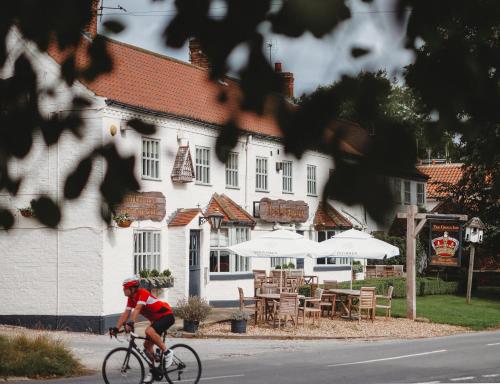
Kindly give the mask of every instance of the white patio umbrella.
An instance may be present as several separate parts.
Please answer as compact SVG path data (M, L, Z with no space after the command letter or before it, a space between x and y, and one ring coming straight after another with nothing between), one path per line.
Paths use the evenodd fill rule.
M399 255L399 248L388 243L375 238L371 235L354 229L350 229L339 234L323 242L319 243L319 254L314 257L341 257L350 258L352 268L352 259L383 259L386 257L394 257ZM352 273L351 275L350 286L352 290Z
M287 230L275 230L257 238L231 246L227 249L239 255L254 258L294 258L313 257L317 256L319 249L318 243L307 239L303 236L294 232Z

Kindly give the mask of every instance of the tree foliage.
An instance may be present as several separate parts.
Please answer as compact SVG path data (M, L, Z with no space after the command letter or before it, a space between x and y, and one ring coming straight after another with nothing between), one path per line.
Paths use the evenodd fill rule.
M228 70L228 58L237 46L248 47L247 61L238 74L242 92L241 109L274 115L283 133L286 151L300 157L306 150L320 148L333 156L336 166L325 191L325 195L351 204L362 203L373 218L381 220L392 205L390 192L382 176L396 166L403 169L413 168L417 155L414 141L406 123L390 117L382 110L383 100L390 95L390 87L376 77L342 77L335 92L328 90L318 92L299 107L293 107L279 94L283 86L281 77L274 71L264 54L263 26L268 26L275 33L294 38L310 33L317 38L336 33L338 25L350 21L351 9L347 0L285 0L277 5L270 0L241 1L224 0L227 11L224 16L215 18L210 15L212 0L175 0L177 14L165 27L163 35L166 46L181 47L191 38L197 38L212 65L210 74L213 80L222 78ZM425 113L433 118L428 125L437 137L459 137L467 162L491 169L498 167L499 125L499 8L496 0L395 0L394 21L406 27L407 47L416 53L416 61L404 74L407 84L422 103ZM54 93L54 89L40 89L39 76L28 56L7 48L10 34L14 27L27 42L44 53L53 43L67 54L61 69L61 81L69 85L79 79L91 81L114 67L103 37L97 36L90 42L80 34L95 15L92 0L72 2L60 0L19 0L15 2L5 1L0 6L0 119L0 192L16 195L23 180L11 177L11 161L23 158L33 150L33 135L41 133L47 147L56 144L65 130L77 137L83 137L81 113L89 101L75 96L69 115L48 117L40 112L40 100ZM82 159L75 160L75 165L65 184L65 199L77 198L89 180L89 168L98 155L108 164L100 188L103 198L103 217L109 220L111 208L120 201L126 191L140 188L133 173L134 157L121 157L114 144L95 149ZM40 196L35 206L37 219L50 226L56 226L61 218L60 203L51 196ZM228 120L217 143L217 155L223 160L240 133L239 126ZM376 132L374 136L364 135L352 124L338 123L346 108L361 126ZM8 229L13 223L12 211L0 206L0 225ZM345 143L361 143L361 157L346 156ZM89 58L89 65L83 68L77 66L76 51L83 46ZM119 33L125 27L114 20L103 25L111 33ZM140 132L154 132L154 128L133 120L129 125ZM370 54L367 48L352 47L351 54L354 59ZM491 185L498 187L496 180Z

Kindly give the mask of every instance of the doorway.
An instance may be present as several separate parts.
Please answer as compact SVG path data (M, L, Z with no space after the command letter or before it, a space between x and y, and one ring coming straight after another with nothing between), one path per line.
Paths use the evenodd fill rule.
M200 230L190 230L189 253L189 296L200 296L200 279L201 275L200 268Z

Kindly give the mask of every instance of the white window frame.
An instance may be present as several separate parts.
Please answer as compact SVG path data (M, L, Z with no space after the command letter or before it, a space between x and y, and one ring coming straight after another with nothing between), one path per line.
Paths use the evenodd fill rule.
M323 257L321 258L316 258L316 266L320 266L336 265L343 266L350 265L350 259L346 257Z
M404 180L403 183L404 189L403 187L404 195L404 203L408 205L409 203L410 205L412 200L411 195L411 181Z
M425 184L423 183L417 183L417 195L416 193L417 199L417 205L423 206L424 204L425 206ZM421 191L418 190L421 188Z
M396 203L401 204L402 202L402 190L401 186L402 182L400 179L394 179L393 182L393 189L396 200Z
M141 270L151 270L155 269L159 271L161 270L161 232L158 230L134 230L133 247L134 274L139 274Z
M282 180L282 192L285 193L293 193L293 162L291 161L285 160L281 163L283 163Z
M317 196L317 166L308 164L307 167L307 195L310 196Z
M160 157L161 159L160 141L159 139L155 139L144 137L142 137L141 144L141 178L151 180L161 180Z
M265 192L269 192L268 185L268 158L264 157L256 157L256 191Z
M195 169L196 167L195 176L196 184L203 185L210 185L210 148L201 146L195 146Z
M226 164L225 172L226 180L226 188L239 188L239 154L236 152L230 152Z
M210 247L209 266L210 274L246 274L251 271L250 257L241 256L228 251L228 246L234 245L246 241L250 240L251 232L249 227L223 227L216 231L211 232L210 241ZM221 254L228 253L229 255L229 271L220 272L220 260ZM212 257L213 253L217 257L216 270L212 270ZM227 237L222 242L220 237L221 231L227 232Z

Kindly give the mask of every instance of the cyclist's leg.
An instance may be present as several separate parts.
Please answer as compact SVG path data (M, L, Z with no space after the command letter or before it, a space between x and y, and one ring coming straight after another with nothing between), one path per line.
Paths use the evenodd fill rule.
M151 360L152 361L154 361L154 352L153 348L154 344L153 342L147 339L144 342L144 347L148 356Z
M166 346L162 339L161 335L171 326L175 323L174 315L170 314L152 323L146 330L146 334L151 341L155 344L163 351L167 350Z

